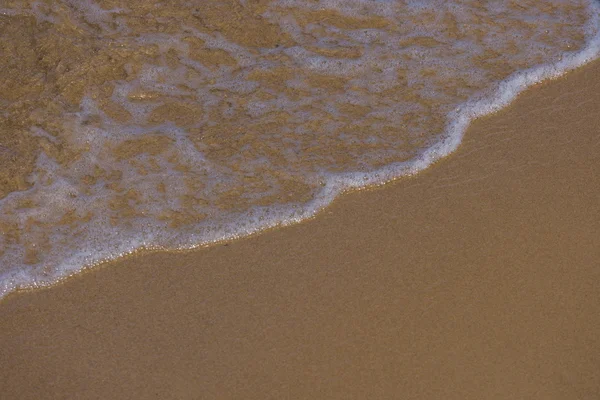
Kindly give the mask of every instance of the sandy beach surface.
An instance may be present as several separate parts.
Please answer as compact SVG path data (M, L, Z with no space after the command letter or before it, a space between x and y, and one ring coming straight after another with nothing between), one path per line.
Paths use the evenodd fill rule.
M312 221L184 254L144 254L110 264L49 289L10 295L0 303L0 397L7 399L531 399L600 399L600 134L600 63L595 62L560 79L526 91L509 109L474 123L457 152L425 172L378 189L345 195Z

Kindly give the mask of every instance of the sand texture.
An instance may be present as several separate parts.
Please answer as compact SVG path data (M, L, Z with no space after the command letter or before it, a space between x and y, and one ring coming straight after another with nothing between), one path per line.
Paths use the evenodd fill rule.
M116 262L52 288L8 296L0 305L0 397L8 399L526 399L600 399L600 154L600 63L596 62L561 79L527 91L507 110L473 124L458 152L421 174L378 189L345 195L313 221L185 254L147 254Z

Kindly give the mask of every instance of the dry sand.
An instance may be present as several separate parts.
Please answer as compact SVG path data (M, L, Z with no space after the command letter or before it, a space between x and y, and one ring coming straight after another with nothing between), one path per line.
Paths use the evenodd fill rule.
M8 399L272 399L600 399L600 69L598 61L563 78L528 91L509 109L473 124L458 152L429 170L380 189L345 195L313 221L185 254L146 254L117 262L50 289L11 295L0 304L0 397Z

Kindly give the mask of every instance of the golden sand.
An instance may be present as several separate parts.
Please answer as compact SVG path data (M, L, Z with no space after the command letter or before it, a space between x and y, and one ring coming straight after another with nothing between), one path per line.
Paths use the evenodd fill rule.
M600 62L571 73L565 78L528 91L507 110L473 124L458 152L417 176L378 189L346 195L312 221L237 241L184 254L148 254L117 262L53 288L8 296L0 305L0 390L3 398L26 399L101 398L122 399L283 399L600 399L600 261L600 183L597 172L600 168Z

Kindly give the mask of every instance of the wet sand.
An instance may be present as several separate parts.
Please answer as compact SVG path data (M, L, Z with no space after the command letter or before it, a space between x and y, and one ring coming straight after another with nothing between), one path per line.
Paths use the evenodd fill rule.
M474 123L458 152L419 175L378 189L345 195L315 219L299 225L184 254L146 254L113 263L49 289L11 295L0 303L0 390L2 398L19 399L99 398L124 399L269 399L367 399L600 399L600 177L600 62L596 62L561 79L529 90L507 110Z

